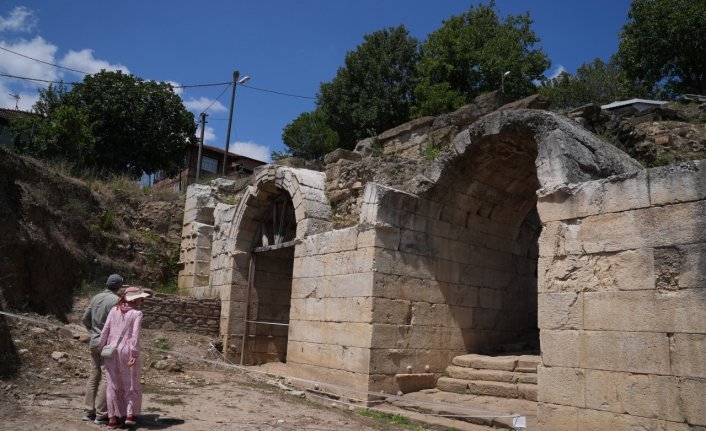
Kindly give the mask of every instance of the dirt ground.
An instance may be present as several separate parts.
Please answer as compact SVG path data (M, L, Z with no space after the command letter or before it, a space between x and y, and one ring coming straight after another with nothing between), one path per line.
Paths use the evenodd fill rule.
M156 430L311 430L444 430L453 428L446 426L424 425L411 421L397 422L389 417L365 417L348 406L333 401L316 399L309 393L286 391L276 385L268 384L266 376L258 378L240 371L183 358L173 358L151 348L162 348L185 354L195 358L216 359L217 354L212 347L213 340L207 336L143 329L142 342L143 411L137 429ZM86 303L85 299L75 301L74 313L69 316L69 324L34 314L23 314L26 318L38 320L47 324L7 317L15 347L20 352L21 364L19 371L13 378L0 381L0 430L98 430L106 427L80 421L83 414L82 402L90 359L85 337L78 337L80 315ZM170 366L160 370L159 362Z

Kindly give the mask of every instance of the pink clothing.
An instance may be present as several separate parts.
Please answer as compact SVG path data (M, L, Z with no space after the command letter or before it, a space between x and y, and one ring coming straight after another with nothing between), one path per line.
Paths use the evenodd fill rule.
M131 309L124 312L117 308L112 308L108 316L100 337L100 346L115 345L119 339L125 325L132 319L130 326L125 332L115 355L111 358L104 358L104 364L107 376L107 408L109 417L122 417L139 415L141 413L142 393L140 381L141 370L140 351L140 331L142 316L142 311L135 309ZM135 358L136 362L129 368L127 364L130 358Z

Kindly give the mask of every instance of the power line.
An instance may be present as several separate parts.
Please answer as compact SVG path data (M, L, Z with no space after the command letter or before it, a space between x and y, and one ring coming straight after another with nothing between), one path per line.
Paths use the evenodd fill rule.
M208 107L203 110L202 113L204 113L209 109L222 97L225 92L232 84L233 83L228 83L228 85L224 87L219 96L210 103Z
M0 49L22 57L42 63L48 65L58 68L75 72L86 75L90 74L89 73L82 71L62 66L35 58L19 53L4 47L0 45Z
M0 73L0 76L2 76L16 79L33 81L46 83L53 84L60 84L73 85L78 84L74 82L56 81L34 78L25 77L14 75L4 73Z
M240 84L242 86L251 89L259 91L265 92L291 97L307 99L316 100L316 97L298 95L287 93L259 88L248 85Z

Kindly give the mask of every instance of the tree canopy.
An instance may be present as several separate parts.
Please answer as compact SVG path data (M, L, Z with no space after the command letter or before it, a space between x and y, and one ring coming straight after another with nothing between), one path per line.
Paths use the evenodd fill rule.
M539 92L551 100L553 108L561 110L569 110L589 103L606 104L614 101L637 97L644 95L633 84L626 76L624 71L613 61L607 63L597 58L591 62L583 64L577 70L575 76L565 71L553 78L543 80Z
M378 134L387 129L408 121L410 117L411 98L418 55L418 41L412 37L403 25L393 28L384 29L364 36L364 41L353 51L348 52L345 57L345 66L339 68L333 80L328 83L322 83L317 99L317 106L325 116L330 127L337 132L342 147L352 149L358 140Z
M430 34L426 42L421 45L421 55L418 70L420 81L414 91L415 101L414 116L434 115L455 109L482 93L500 89L505 72L510 72L504 79L505 93L517 99L537 92L533 82L541 79L550 62L547 55L541 48L535 47L539 39L531 28L532 21L527 13L520 15L509 15L502 19L496 14L495 5L492 1L487 5L471 6L468 12L446 19L440 28Z
M633 0L628 15L628 21L622 30L617 57L619 64L636 84L645 88L655 95L665 92L667 96L682 93L691 93L706 94L706 0Z
M40 98L34 108L42 117L27 120L14 126L22 132L16 143L18 151L42 158L65 159L78 170L89 168L107 172L126 173L136 177L143 173L153 173L161 170L171 174L177 172L183 163L185 144L195 141L196 128L192 114L187 111L181 100L167 83L149 81L119 72L102 72L86 76L82 83L77 84L68 92L62 86L49 88L40 92Z
M338 134L328 126L325 116L319 109L312 112L306 112L302 114L284 128L282 139L287 148L286 152L282 153L274 151L272 155L273 160L291 156L311 160L321 160L325 154L332 151L337 148L339 139Z

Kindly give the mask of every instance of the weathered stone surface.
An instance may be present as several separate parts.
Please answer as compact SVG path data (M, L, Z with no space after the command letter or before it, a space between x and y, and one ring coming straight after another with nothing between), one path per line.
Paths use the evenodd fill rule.
M437 382L437 388L442 391L463 394L467 393L468 387L469 382L467 380L457 379L446 377L440 377Z
M473 354L458 356L453 359L453 364L460 367L508 371L513 371L517 363L518 357L516 356L501 356L495 357Z
M644 291L622 292L607 292L585 293L584 306L585 320L584 325L585 329L596 330L621 331L701 333L706 332L706 292L700 289L689 289L673 292Z
M584 293L541 293L539 296L539 320L538 324L540 329L583 329L584 325Z
M433 373L422 373L418 374L395 374L395 380L399 386L400 391L403 393L416 392L425 389L434 388L436 385L436 379Z
M468 381L468 393L471 394L507 398L518 398L520 395L520 391L517 384L489 381Z
M670 373L669 356L669 340L666 333L602 331L584 331L580 339L580 366L584 368L666 375Z
M574 407L570 407L552 404L544 403L540 401L538 405L538 411L539 425L541 430L547 430L578 431L579 409Z
M540 335L540 343L542 347L542 361L545 366L574 367L580 367L581 356L579 331L565 330L541 330Z
M594 291L641 290L654 289L655 279L654 270L655 264L652 249L640 249L616 253L611 253L595 255L573 255L550 258L540 258L538 262L539 292L575 292Z
M362 156L357 152L352 151L341 148L337 148L337 149L329 153L324 156L324 160L325 164L331 164L336 162L340 160L349 160L356 161L360 160Z
M687 421L690 425L702 426L706 427L706 382L702 379L685 379L680 381L680 396Z
M585 376L586 382L585 390L586 396L586 407L597 410L603 410L618 413L625 413L636 416L668 420L678 422L684 421L684 416L680 406L679 384L677 378L669 376L644 375L592 370L586 370Z
M383 142L392 139L401 135L415 130L420 128L429 126L434 122L434 117L428 117L421 117L413 120L391 129L385 131L378 135L378 140Z
M671 373L677 376L706 378L706 334L675 334L670 337L671 369Z
M652 205L660 205L706 199L706 161L697 161L683 162L679 164L650 169L649 172L650 184L650 200Z
M506 104L499 108L499 110L533 109L539 109L543 110L548 109L551 104L551 102L547 97L540 94L535 94L525 98L512 102Z
M579 368L547 367L540 366L537 373L538 381L538 397L539 401L553 404L578 407L585 407L585 374L583 370Z

